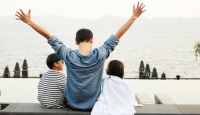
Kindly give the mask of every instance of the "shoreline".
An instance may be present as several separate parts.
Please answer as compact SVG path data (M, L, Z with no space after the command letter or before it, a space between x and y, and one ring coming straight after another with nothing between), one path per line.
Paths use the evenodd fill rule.
M156 79L149 78L151 79L147 79L133 78L125 78L123 79L130 80L128 79L133 80L200 80L200 78L178 78L180 79L174 78L168 78L164 79L160 78ZM25 78L19 77L21 78L8 77L10 78L6 78L4 79L11 79L11 78L18 79L23 79L36 78L37 79L41 77L29 77ZM3 76L0 77L1 78L5 78Z

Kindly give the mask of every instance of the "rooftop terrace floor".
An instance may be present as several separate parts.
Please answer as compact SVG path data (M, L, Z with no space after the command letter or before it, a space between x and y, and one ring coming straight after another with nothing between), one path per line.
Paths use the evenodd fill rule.
M90 115L90 111L85 111L75 110L67 108L59 109L48 109L42 108L41 104L37 103L12 103L2 110L0 110L0 115ZM145 105L142 107L135 107L137 113L135 114L138 115L200 115L200 105L171 105L153 104L148 104L150 105ZM6 103L5 103L1 105L3 106L2 107L6 105Z

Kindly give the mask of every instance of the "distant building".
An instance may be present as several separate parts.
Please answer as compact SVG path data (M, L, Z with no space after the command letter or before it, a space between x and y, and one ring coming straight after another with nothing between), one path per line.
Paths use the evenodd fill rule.
M143 61L141 61L139 69L139 79L143 79L144 73L145 70Z
M150 77L151 72L149 64L147 62L145 70L144 79L149 79Z
M158 76L156 68L155 67L153 68L152 77L150 78L154 79L158 79Z
M8 66L6 66L5 69L3 77L6 78L10 78L10 72Z
M22 72L22 78L28 78L28 65L26 59L25 59L23 63L22 68L23 69Z
M20 69L18 61L15 66L14 73L14 78L20 78L21 77L20 73Z
M166 80L166 74L163 72L162 76L161 74L161 79L164 80Z

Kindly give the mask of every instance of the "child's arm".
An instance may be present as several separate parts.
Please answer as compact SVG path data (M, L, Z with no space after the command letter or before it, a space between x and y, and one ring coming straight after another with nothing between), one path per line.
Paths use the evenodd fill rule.
M50 39L52 36L49 32L44 29L36 24L31 20L31 10L29 10L28 14L26 14L20 9L21 12L18 12L17 10L17 14L15 14L18 18L15 19L17 20L21 20L29 25L36 31L47 39Z
M130 27L133 23L142 13L146 11L145 9L143 12L143 8L146 6L142 4L144 3L141 4L141 6L138 1L137 7L135 10L135 4L133 7L133 14L131 18L119 29L115 35L119 40L123 35Z

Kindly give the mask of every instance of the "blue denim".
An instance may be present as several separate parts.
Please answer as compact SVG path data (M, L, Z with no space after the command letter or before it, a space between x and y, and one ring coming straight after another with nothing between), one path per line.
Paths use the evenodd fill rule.
M89 109L93 107L99 96L101 91L100 89L102 76L104 67L104 63L105 61L109 56L112 51L114 51L115 46L119 43L119 40L113 35L111 35L109 39L105 41L103 45L90 51L88 55L81 55L77 49L75 50L68 48L55 36L51 36L53 37L47 41L52 47L55 51L55 52L61 59L65 61L67 72L67 82L65 90L64 95L66 98L69 105L74 108L79 109Z

